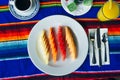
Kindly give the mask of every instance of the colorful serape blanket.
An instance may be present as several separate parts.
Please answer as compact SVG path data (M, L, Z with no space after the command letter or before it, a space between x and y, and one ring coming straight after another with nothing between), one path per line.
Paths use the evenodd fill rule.
M35 17L29 20L19 20L12 16L9 10L8 3L9 0L0 0L0 80L78 80L81 78L101 78L106 77L104 78L111 77L116 77L120 76L120 18L118 18L112 21L106 22L99 22L96 16L97 16L97 13L100 8L107 0L94 0L94 2L92 8L89 12L84 15L80 16L73 16L69 14L62 8L60 0L40 0L40 5L41 5L38 13ZM110 57L110 65L106 65L101 67L95 66L91 67L89 61L89 53L83 65L78 69L74 72L68 75L59 77L56 77L45 74L36 68L31 61L28 54L27 47L27 42L29 34L34 25L40 20L48 16L53 15L57 15L55 14L65 15L75 19L76 20L82 25L86 32L87 33L88 33L88 29L92 28L96 28L99 26L102 28L108 28L109 41ZM120 0L114 0L116 1L120 4Z

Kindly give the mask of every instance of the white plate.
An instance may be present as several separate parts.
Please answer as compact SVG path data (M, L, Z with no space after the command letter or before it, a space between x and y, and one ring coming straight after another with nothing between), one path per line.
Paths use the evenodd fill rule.
M28 43L28 50L30 58L35 66L40 70L50 75L59 76L65 75L75 71L76 70L82 65L86 58L88 51L88 41L87 36L84 30L80 24L78 22L71 18L66 16L60 15L52 15L54 16L50 16L43 19L38 22L33 28L29 36ZM59 59L55 65L52 60L51 62L50 60L50 63L48 65L44 64L44 63L40 57L38 56L37 47L36 49L37 39L38 37L40 32L42 32L40 31L44 29L48 31L50 30L48 29L52 26L56 28L58 28L59 25L69 26L72 30L74 33L77 40L77 48L78 52L77 59L76 58L73 62L70 57L67 57L65 61L62 61L62 59Z
M84 5L83 3L79 4L76 10L72 12L71 13L67 7L67 3L66 0L61 0L61 3L64 10L70 14L76 16L84 15L85 14L91 9L92 5L88 6Z
M9 9L12 15L16 18L22 20L27 20L33 18L38 12L40 7L40 3L39 0L33 0L33 5L30 10L25 11L21 11L16 8L15 5L15 0L9 0Z

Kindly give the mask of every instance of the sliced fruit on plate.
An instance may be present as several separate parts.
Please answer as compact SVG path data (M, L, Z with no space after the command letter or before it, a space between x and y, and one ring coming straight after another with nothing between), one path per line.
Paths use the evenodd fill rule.
M43 59L47 65L49 62L49 53L50 55L49 44L48 39L46 33L46 31L44 30L42 30L39 40L40 42L41 43L37 45L40 45L41 53L41 57L42 55Z
M72 59L75 60L77 56L77 50L74 39L73 40L73 35L69 27L65 27L66 40L68 45L68 49L69 48Z
M52 53L52 57L55 64L57 60L57 52L58 54L57 50L57 46L55 36L54 28L52 27L50 27L49 32L49 40Z
M63 27L61 26L59 26L58 31L57 37L58 39L58 46L59 44L60 51L62 55L62 60L64 61L66 57L66 48L65 39L65 35L63 29Z

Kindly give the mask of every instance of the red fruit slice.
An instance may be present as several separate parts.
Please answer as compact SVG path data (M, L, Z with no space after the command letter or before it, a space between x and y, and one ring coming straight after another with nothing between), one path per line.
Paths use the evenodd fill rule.
M65 60L66 56L66 50L65 37L62 26L59 26L58 31L58 46L59 44L60 51L62 55L62 60Z

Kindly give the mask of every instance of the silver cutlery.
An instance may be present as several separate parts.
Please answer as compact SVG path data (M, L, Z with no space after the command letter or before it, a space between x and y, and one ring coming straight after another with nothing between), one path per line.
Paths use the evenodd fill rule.
M102 66L102 62L101 49L101 43L100 32L100 28L97 28L97 45L99 52L99 66Z
M105 32L102 37L103 37L102 42L104 43L105 53L104 59L106 63L107 61L107 55L106 44L107 40L108 42L107 34Z
M93 52L92 63L95 64L96 64L96 60L95 53L95 46L94 48L95 44L94 46L95 36L95 32L91 32L90 35L90 39L92 43L93 48L92 46L93 50Z

